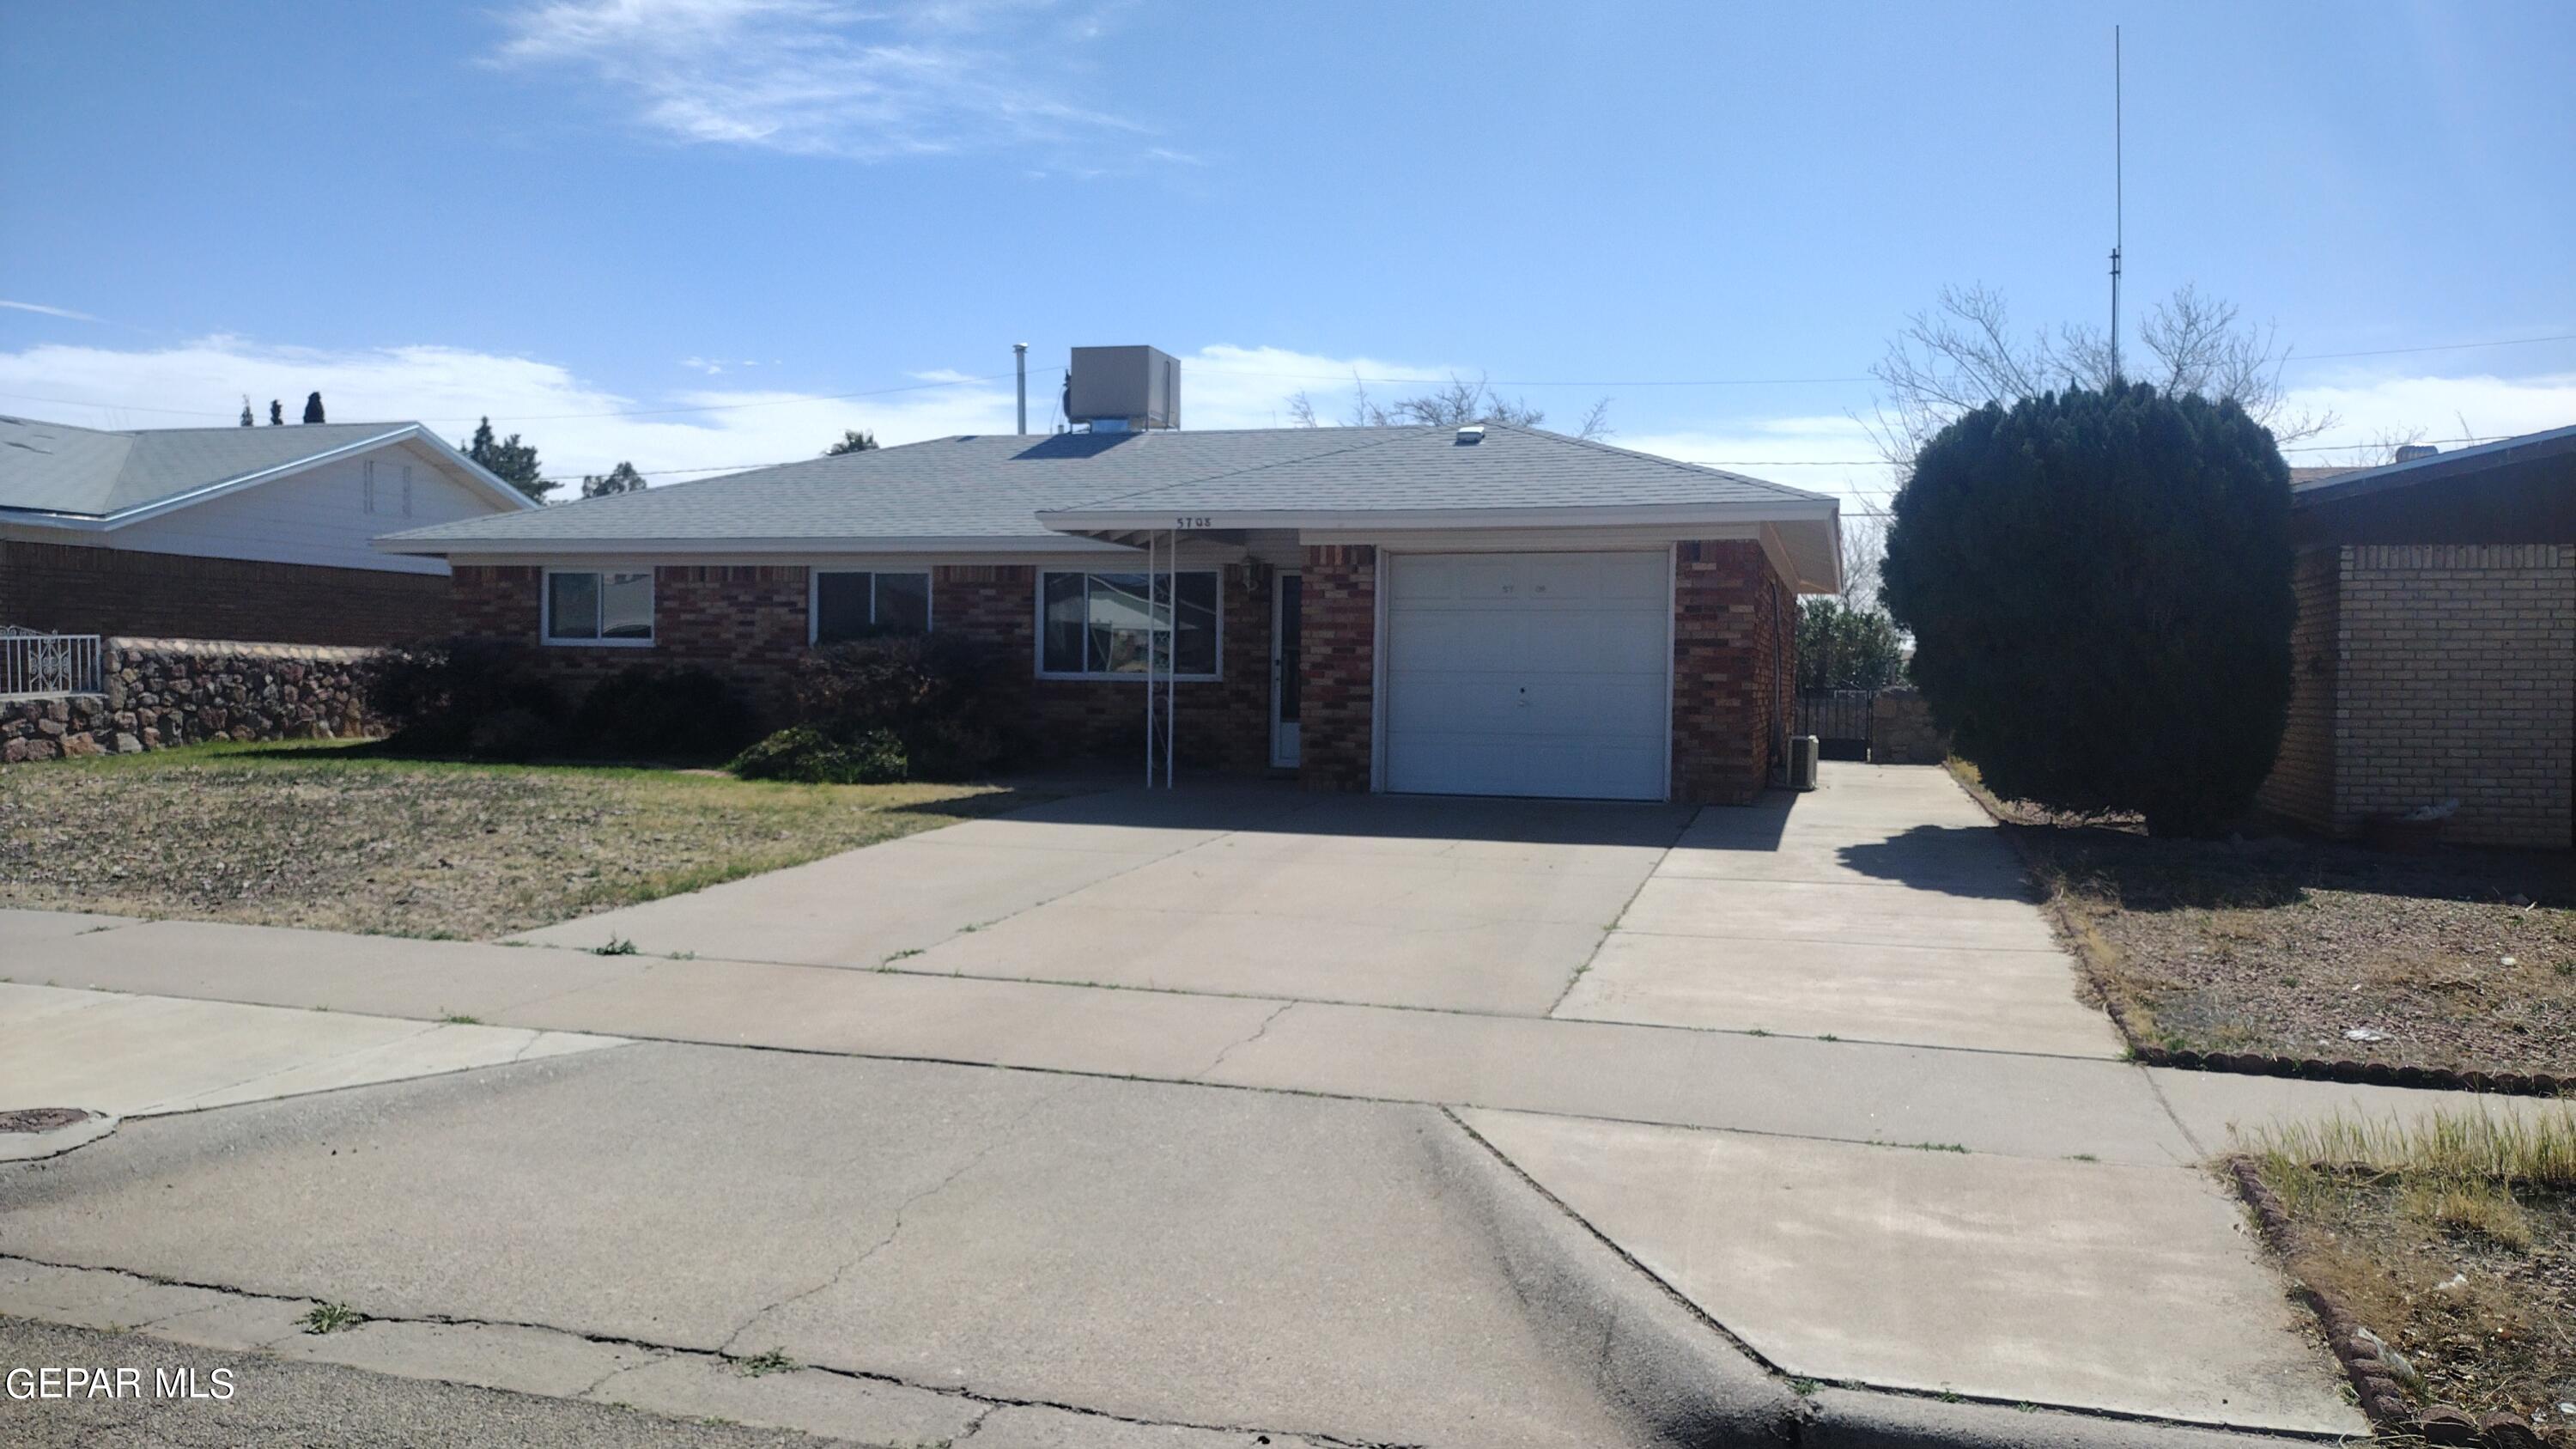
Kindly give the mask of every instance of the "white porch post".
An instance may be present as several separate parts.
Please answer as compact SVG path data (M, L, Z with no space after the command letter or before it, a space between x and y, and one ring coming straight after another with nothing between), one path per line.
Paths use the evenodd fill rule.
M1154 688L1155 650L1153 639L1155 536L1149 529L1147 537L1148 545L1147 579L1148 587L1148 623L1147 678L1145 682L1145 784L1148 789L1153 787L1155 779L1155 706Z

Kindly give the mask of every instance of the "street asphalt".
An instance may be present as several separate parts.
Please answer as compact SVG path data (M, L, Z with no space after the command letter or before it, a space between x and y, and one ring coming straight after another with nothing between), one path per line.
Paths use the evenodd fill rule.
M335 1365L200 1348L131 1334L65 1327L0 1315L0 1373L48 1367L138 1368L142 1398L0 1398L0 1440L16 1449L489 1449L500 1444L529 1449L817 1449L840 1442L792 1432L693 1422L604 1405L370 1373ZM219 1372L229 1375L230 1398L154 1397L162 1375L189 1375L191 1386L211 1396Z

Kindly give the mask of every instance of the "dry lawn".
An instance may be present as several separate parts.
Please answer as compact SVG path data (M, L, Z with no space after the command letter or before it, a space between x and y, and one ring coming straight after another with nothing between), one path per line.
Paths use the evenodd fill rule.
M487 938L777 868L1023 804L1032 796L985 785L816 786L745 782L716 774L664 770L456 764L396 758L364 744L213 746L0 769L0 905L438 937Z
M2294 1224L2287 1268L2296 1278L2331 1296L2394 1350L2415 1379L2406 1385L2422 1407L2448 1403L2478 1416L2510 1411L2557 1445L2576 1445L2576 1222L2576 1108L2561 1105L2532 1119L2483 1115L2440 1118L2413 1130L2345 1122L2259 1136L2250 1145L2263 1180L2279 1195Z
M2149 839L2134 822L2065 821L2026 807L1997 804L2074 930L2095 986L2121 1007L2142 1046L2473 1070L2576 1075L2576 863L2563 853L2444 850L2427 856L2391 855L2352 845L2279 837L2217 842Z

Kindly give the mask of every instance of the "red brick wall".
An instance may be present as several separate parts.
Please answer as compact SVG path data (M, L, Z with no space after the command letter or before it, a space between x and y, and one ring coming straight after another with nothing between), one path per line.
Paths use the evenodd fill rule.
M1036 678L1037 568L1030 566L950 566L933 571L934 627L972 637L994 651L1006 676L1023 695L1045 757L1060 760L1136 761L1142 771L1146 705L1142 680L1057 680ZM1273 569L1248 562L1220 570L1220 680L1179 682L1172 687L1178 716L1172 751L1182 767L1250 775L1269 768L1269 638Z
M51 632L321 645L376 646L444 635L451 629L448 579L436 575L235 560L81 545L0 541L0 624Z
M771 709L784 709L784 681L808 645L808 584L806 568L665 566L655 568L655 648L555 646L540 651L549 668L576 690L622 668L645 663L698 664L740 679ZM1141 680L1042 680L1035 677L1037 568L1025 565L942 566L931 570L934 629L974 640L993 651L1005 691L1021 702L1042 759L1143 762L1145 701ZM1221 571L1221 680L1178 682L1175 753L1183 767L1253 774L1268 767L1268 654L1271 569L1245 563ZM459 567L456 569L458 631L539 644L541 568Z
M1376 548L1368 545L1317 545L1305 547L1302 573L1301 706L1300 780L1311 789L1366 792L1372 785L1376 561Z
M1789 680L1794 678L1794 599L1755 541L1682 542L1676 546L1672 779L1675 799L1689 802L1739 804L1751 802L1766 787L1775 758L1774 741L1789 729Z

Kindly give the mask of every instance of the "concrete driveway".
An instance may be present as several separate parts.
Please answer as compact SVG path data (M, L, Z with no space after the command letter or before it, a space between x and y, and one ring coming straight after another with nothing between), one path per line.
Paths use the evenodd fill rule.
M529 932L522 941L587 949L621 938L647 953L1181 992L2109 1058L2121 1047L2103 1014L2078 999L2077 975L2035 907L2016 861L1970 800L1938 769L1839 766L1812 795L1778 793L1745 808L1416 797L1323 796L1261 784L1091 795L891 842L796 868Z
M1558 1002L1695 813L1692 807L1494 800L1319 796L1285 787L1223 786L1163 794L1127 791L1079 798L891 842L785 871L545 928L521 940L589 948L622 937L644 952L1286 999L1542 1016Z

